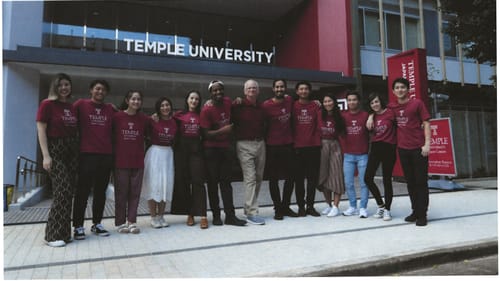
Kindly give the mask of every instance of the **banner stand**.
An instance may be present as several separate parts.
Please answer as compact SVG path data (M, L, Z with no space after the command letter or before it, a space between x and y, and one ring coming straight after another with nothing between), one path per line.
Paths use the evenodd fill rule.
M445 180L445 177L441 175L439 180L428 180L428 187L430 188L446 190L453 190L462 189L465 187L461 184L456 183L451 180Z

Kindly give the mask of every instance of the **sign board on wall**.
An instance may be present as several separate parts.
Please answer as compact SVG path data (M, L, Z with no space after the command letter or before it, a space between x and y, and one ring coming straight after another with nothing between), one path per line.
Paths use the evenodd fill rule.
M430 119L431 137L428 171L429 175L455 176L457 175L455 158L452 134L450 118Z
M390 102L397 102L397 99L392 92L392 84L395 79L402 77L406 79L410 82L409 92L410 98L420 98L429 109L428 92L427 70L426 55L426 50L417 48L406 51L390 57L387 59L388 69L388 96ZM398 155L393 172L393 176L403 176L403 172L401 166Z

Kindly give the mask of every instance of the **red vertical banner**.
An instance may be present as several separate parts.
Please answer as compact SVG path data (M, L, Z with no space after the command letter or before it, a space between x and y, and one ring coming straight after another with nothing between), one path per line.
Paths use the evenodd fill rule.
M431 136L428 172L430 175L457 176L453 142L450 118L430 119Z
M388 92L389 102L397 102L397 99L392 92L392 84L395 79L402 77L406 79L410 82L409 92L410 98L418 98L422 100L429 110L428 91L427 69L426 58L426 49L415 48L390 57L387 59L388 69ZM402 168L401 167L398 156L393 172L393 176L403 176Z

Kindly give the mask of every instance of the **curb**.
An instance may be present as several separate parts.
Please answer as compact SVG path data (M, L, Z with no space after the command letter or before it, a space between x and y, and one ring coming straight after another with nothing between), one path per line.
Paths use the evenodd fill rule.
M378 276L389 275L400 272L433 266L437 264L441 264L496 254L498 254L498 238L493 238L478 241L473 244L461 245L458 246L454 245L444 248L388 258L381 257L380 259L376 257L372 258L372 261L354 264L338 265L323 265L262 275L258 277L317 277L340 276Z

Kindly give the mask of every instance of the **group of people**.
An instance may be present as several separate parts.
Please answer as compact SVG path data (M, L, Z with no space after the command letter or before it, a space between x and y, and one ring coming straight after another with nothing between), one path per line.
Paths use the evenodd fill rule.
M85 240L84 215L91 188L93 192L91 232L103 237L110 234L101 224L111 171L114 175L115 225L118 233L141 233L137 223L137 211L141 193L148 201L152 227L159 228L169 226L164 217L167 202L171 202L171 214L187 215L187 226L196 225L195 217L200 217L200 228L208 229L207 208L207 193L212 215L212 224L243 226L247 224L264 225L266 220L259 215L258 196L265 173L269 181L270 192L274 207L274 219L281 220L285 217L321 216L314 208L315 189L322 191L327 205L321 214L331 217L338 215L341 196L347 190L350 207L342 213L347 216L359 214L361 218L367 218L368 189L372 192L378 206L375 217L391 220L390 209L392 198L392 171L396 158L397 146L407 183L413 212L404 220L425 226L428 202L427 175L427 160L430 139L429 114L421 101L408 97L409 83L405 78L395 79L392 88L398 102L387 105L379 94L373 93L369 96L369 112L362 111L360 94L352 90L347 93L348 110L340 112L335 95L327 92L320 101L311 99L312 86L308 81L298 82L295 87L297 100L286 94L287 84L282 78L272 82L273 97L263 102L259 102L259 83L252 79L244 83L244 96L233 100L224 95L224 83L216 79L208 84L209 99L203 106L200 92L193 90L186 94L184 109L174 112L171 100L164 96L155 102L155 113L150 116L141 112L143 96L142 91L132 90L127 93L120 108L104 101L111 88L105 80L93 80L90 85L90 98L71 103L71 77L60 73L51 83L48 99L42 101L37 114L37 127L44 168L49 173L52 184L53 200L46 227L45 240L49 246L60 247L73 240ZM232 139L243 175L245 219L236 217L231 184L233 171ZM385 202L373 179L380 162L382 165ZM358 210L354 181L356 169L361 189L360 207ZM289 208L294 188L298 212ZM219 201L219 188L223 204L225 216L223 223ZM282 193L279 187L279 180L285 180ZM71 220L74 228L73 238L71 234Z

